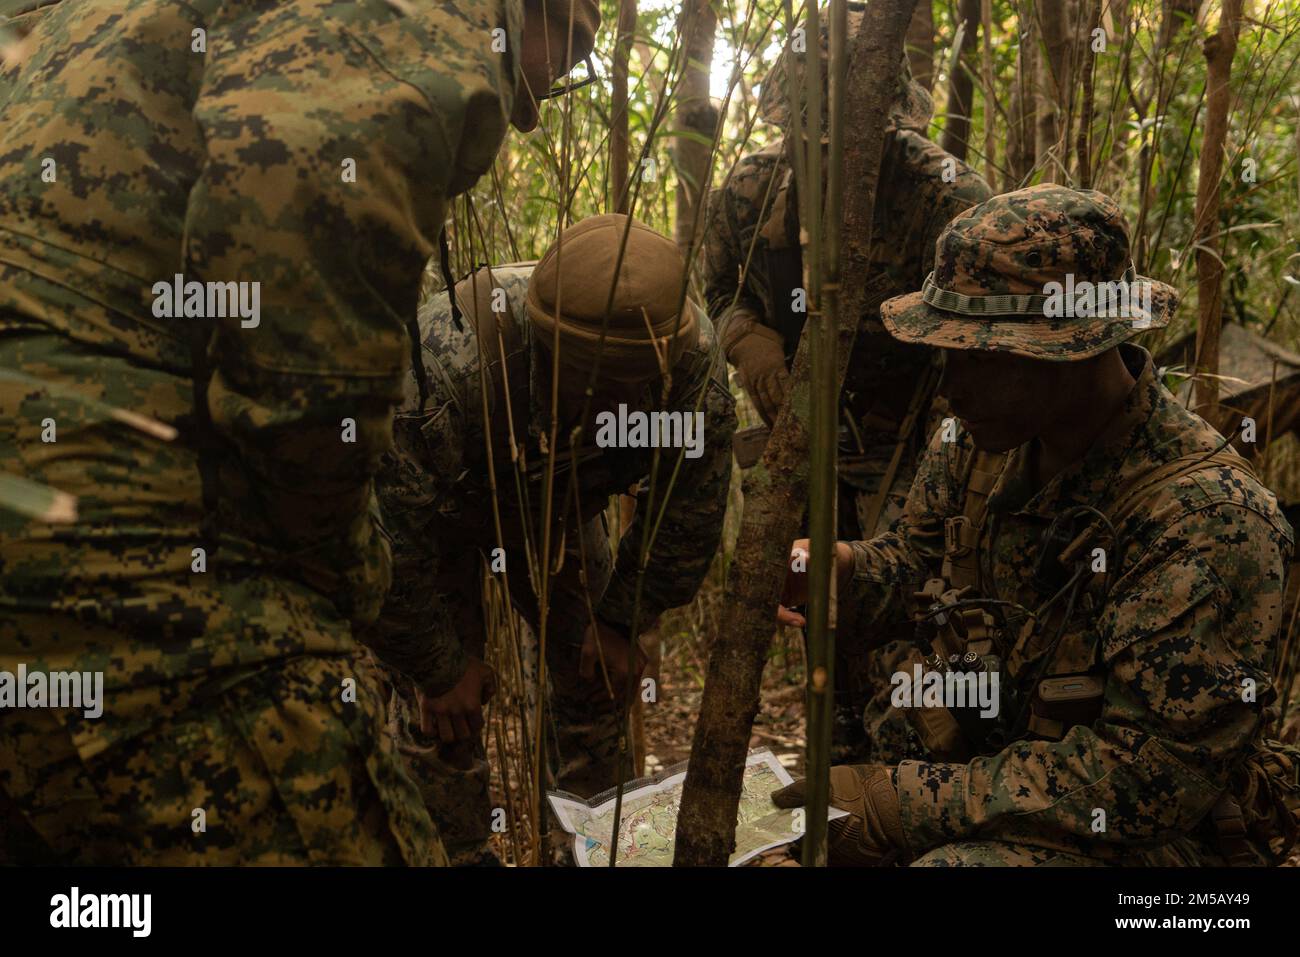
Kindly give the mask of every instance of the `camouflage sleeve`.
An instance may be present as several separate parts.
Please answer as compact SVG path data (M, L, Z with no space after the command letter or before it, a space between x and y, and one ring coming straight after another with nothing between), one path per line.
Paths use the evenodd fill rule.
M675 409L703 412L702 454L693 459L674 450L661 450L654 503L648 502L648 492L639 493L636 517L621 541L612 578L597 612L601 619L631 632L641 548L647 528L658 522L645 573L638 621L643 632L663 611L690 602L694 597L709 568L721 540L731 476L732 438L736 425L733 397L719 380L725 367L719 354L701 383L687 390ZM672 486L665 506L662 493Z
M933 269L938 238L947 224L970 208L988 200L993 194L985 180L964 163L956 160L955 180L934 192L935 204L926 221L923 247L922 278Z
M379 591L338 575L364 550L373 579L382 576L384 553L367 516L371 477L391 439L391 414L410 355L405 321L415 313L420 277L443 224L446 198L466 188L488 167L505 133L515 69L510 56L491 51L493 29L506 26L517 44L519 14L515 0L464 0L455 4L411 4L408 16L379 0L333 6L328 17L319 3L302 1L266 5L225 4L209 26L204 77L193 110L207 153L184 215L186 279L252 281L261 297L259 321L221 320L207 343L211 377L207 393L213 429L254 478L239 494L242 510L269 524L280 544L296 554L297 574L334 598L345 616L363 622L377 613ZM258 10L231 20L231 10Z
M745 237L752 237L757 225L762 192L754 196L759 178L743 166L752 158L746 158L728 181L710 193L706 232L700 256L707 313L715 325L724 354L728 354L732 345L754 325L765 323L763 302L741 281L750 249Z
M913 852L970 835L1005 839L1065 837L1148 849L1189 833L1211 808L1258 727L1267 690L1281 603L1284 562L1291 543L1253 508L1221 503L1178 520L1123 578L1103 608L1098 627L1107 672L1103 716L1091 726L1075 725L1060 742L1026 740L965 765L905 761L897 770L904 829Z
M894 169L899 178L891 192L883 194L890 218L882 223L906 234L919 233L919 245L907 247L919 251L920 259L913 268L919 267L918 285L933 268L937 240L944 228L958 215L990 198L993 194L986 181L963 161L956 158L917 131L905 130L896 133L887 144L887 165Z
M856 631L877 630L880 640L867 640L868 647L897 637L892 627L911 618L910 596L939 571L944 551L944 519L959 512L957 475L963 460L971 451L969 435L962 433L958 442L943 442L941 429L935 433L920 460L903 515L893 529L869 541L851 542L854 564L852 580L840 595L840 619Z

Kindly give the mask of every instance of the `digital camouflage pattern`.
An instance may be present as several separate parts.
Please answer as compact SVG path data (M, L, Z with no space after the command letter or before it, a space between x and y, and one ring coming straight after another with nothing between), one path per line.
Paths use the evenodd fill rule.
M356 865L447 864L438 836L380 727L382 693L368 673L344 659L302 656L286 660L281 667L230 670L211 680L191 679L169 685L171 699L158 702L167 720L119 744L88 766L62 729L57 711L23 708L0 721L0 815L4 828L0 864L151 865ZM356 681L355 701L345 700L342 690L347 680Z
M514 605L536 630L540 619L525 543L540 550L551 397L551 358L526 313L531 263L487 268L456 286L464 329L455 328L445 292L422 306L418 320L431 393L422 411L414 375L394 424L395 448L385 458L377 483L383 524L394 549L394 582L381 616L364 640L388 668L409 676L432 696L449 691L464 673L467 655L483 657L484 629L480 600L484 559L504 547L505 577ZM678 449L661 449L653 508L647 507L654 449L597 447L589 425L577 467L577 509L553 534L554 549L563 557L554 576L546 650L558 754L557 785L580 796L594 794L616 784L619 710L603 684L578 677L579 650L592 613L625 633L632 633L640 547L649 523L658 522L636 620L644 632L662 612L692 600L720 543L730 477L734 403L726 388L722 358L707 317L700 313L698 342L684 352L673 371L666 402L663 379L633 386L598 385L592 412L625 401L630 409L703 412L704 452L698 459L685 458ZM467 801L449 796L457 787L431 758L421 769L418 755L432 753L411 718L397 719L399 741L440 825L439 804L454 809ZM610 497L634 489L639 504L633 521L613 555L603 513ZM564 439L575 422L563 422L556 468L554 515L563 512L573 458ZM410 685L399 682L395 713L414 716ZM519 474L512 465L511 422L518 450ZM469 820L458 834L482 826ZM491 310L495 289L502 311ZM493 469L499 513L493 508Z
M840 535L868 537L889 527L900 516L926 437L939 422L923 394L918 427L912 430L875 521L869 529L871 504L887 478L901 426L919 393L936 381L933 351L898 342L886 332L877 311L881 301L917 289L932 267L936 240L952 218L989 197L990 188L978 174L922 135L929 118L929 97L904 67L899 96L891 108L893 131L886 137L875 206L873 241L868 257L869 309L860 322L842 394L843 420L852 419L851 441L840 449ZM792 290L803 285L795 181L784 139L741 159L723 185L712 192L701 261L708 310L731 362L739 365L738 352L752 336L776 336L789 364L797 347L803 318L790 315ZM835 735L840 756L852 760L857 743L861 697L906 649L895 647L868 656L841 639L835 664L838 706ZM764 88L772 98L782 87L769 76ZM785 105L778 97L768 111Z
M1135 328L1160 328L1167 324L1177 304L1177 293L1163 282L1136 275L1131 266L1128 226L1116 202L1101 192L1044 184L994 197L953 220L939 237L933 273L926 278L921 291L898 297L881 307L885 326L900 341L946 348L1004 352L1040 360L1073 361L1099 354L1131 336ZM1127 283L1131 289L1149 288L1149 313L1136 295L1118 299L1106 313L1086 305L1074 314L1047 319L1044 315L1049 282L1060 285L1067 274L1092 283ZM1040 321L1026 322L1024 316L1038 316Z
M391 439L391 408L400 400L421 276L443 224L447 201L488 168L507 129L517 68L514 55L491 50L494 28L517 50L522 27L518 0L459 0L455 4L249 0L60 2L22 20L26 39L0 65L0 365L59 387L49 392L7 380L0 383L0 468L77 497L77 521L56 527L0 512L0 666L105 671L108 707L97 722L67 716L65 733L95 775L106 750L185 710L194 679L304 655L344 660L354 652L353 625L375 618L389 581L389 553L371 517L371 477ZM260 283L260 322L246 328L240 318L157 317L154 284L184 281ZM176 427L181 436L170 444L89 411L88 400L127 409ZM56 423L57 442L41 441L46 419Z
M494 857L489 844L493 810L490 794L491 771L483 741L477 740L447 744L441 742L436 734L426 735L421 730L415 698L403 676L390 673L393 688L388 709L387 737L396 747L408 776L414 781L424 805L435 824L450 866L461 867L489 863Z
M1041 628L1008 628L996 650L1009 664L1001 678L1024 685L1046 657L1045 676L1099 671L1105 683L1098 719L1070 727L1060 736L1026 736L995 753L983 753L964 763L928 757L919 738L878 742L874 760L895 763L906 840L921 864L1080 863L1083 858L1130 864L1221 863L1208 813L1257 740L1265 707L1274 697L1270 676L1282 608L1284 570L1293 536L1271 493L1245 472L1213 462L1153 489L1117 528L1120 546L1107 556L1109 577L1094 576L1053 651L1048 648L1059 624L1060 610ZM1088 505L1110 515L1124 489L1173 459L1217 450L1224 440L1207 423L1181 407L1159 382L1146 351L1125 343L1121 353L1136 383L1124 407L1084 457L1033 493L1030 446L1011 451L988 497L988 517L980 543L979 594L1036 609L1049 598L1031 584L1044 533L1054 518L1073 506ZM946 519L962 513L974 443L964 431L948 443L939 431L922 460L900 526L873 541L853 543L855 569L840 612L863 628L911 619L913 592L942 571ZM1018 633L1026 638L1018 654L1007 645Z
M842 399L853 411L862 446L850 450L862 460L846 479L868 496L877 490L897 440L898 427L932 359L932 352L897 342L885 330L876 311L881 301L917 288L932 266L936 240L951 218L989 197L989 188L976 173L915 131L902 129L886 139L869 262L869 310L860 323ZM803 327L784 322L795 286L802 286L801 274L786 263L799 264L799 229L793 174L782 141L742 158L722 187L713 191L701 260L708 310L718 329L719 337L733 362L737 343L759 326L776 332L790 363ZM898 514L922 440L905 457L899 478L890 486L900 490L880 527Z

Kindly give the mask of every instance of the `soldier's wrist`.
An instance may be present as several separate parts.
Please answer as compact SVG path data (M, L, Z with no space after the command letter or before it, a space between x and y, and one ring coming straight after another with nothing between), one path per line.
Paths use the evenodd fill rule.
M468 670L470 656L461 651L450 660L441 663L436 667L419 676L413 676L415 684L425 696L431 698L440 697L455 688Z

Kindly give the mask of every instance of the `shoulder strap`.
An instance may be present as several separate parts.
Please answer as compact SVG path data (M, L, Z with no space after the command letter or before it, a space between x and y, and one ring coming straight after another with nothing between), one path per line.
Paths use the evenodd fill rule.
M1178 480L1209 467L1224 467L1241 471L1253 479L1258 479L1250 463L1227 446L1208 453L1201 451L1180 456L1150 472L1136 476L1121 488L1107 516L1116 528L1156 492Z
M950 587L958 589L978 585L978 544L987 512L988 499L1006 463L1007 454L976 451L971 461L965 484L962 515L945 519L945 551L942 572Z
M945 553L943 573L952 588L960 588L976 585L978 577L978 545L987 513L988 498L1006 462L1006 454L975 452L965 485L963 515L945 520ZM1107 515L1113 525L1118 527L1155 493L1182 478L1209 467L1225 467L1240 471L1254 479L1256 474L1248 461L1227 447L1208 453L1202 451L1180 456L1150 472L1143 473L1122 486Z

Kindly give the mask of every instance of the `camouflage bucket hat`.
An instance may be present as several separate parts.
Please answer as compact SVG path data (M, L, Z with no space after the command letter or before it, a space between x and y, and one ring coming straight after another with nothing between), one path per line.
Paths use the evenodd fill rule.
M891 103L886 132L909 129L925 133L933 112L933 103L930 94L913 79L905 54L900 62L894 99ZM788 128L790 119L789 89L787 72L793 57L796 67L796 84L802 80L799 73L806 54L792 51L787 45L761 83L758 107L759 116L766 122L782 128ZM829 17L827 13L820 20L820 51L824 108L828 97ZM848 34L850 45L864 19L864 7L853 3L848 12ZM822 139L828 137L827 118L823 115Z
M1092 357L1145 330L1166 326L1176 307L1179 295L1169 285L1137 274L1131 259L1128 227L1115 201L1100 192L1046 184L993 197L952 220L936 242L935 266L919 292L886 300L880 309L884 325L897 340L942 348L1004 352L1047 361L1076 361Z

